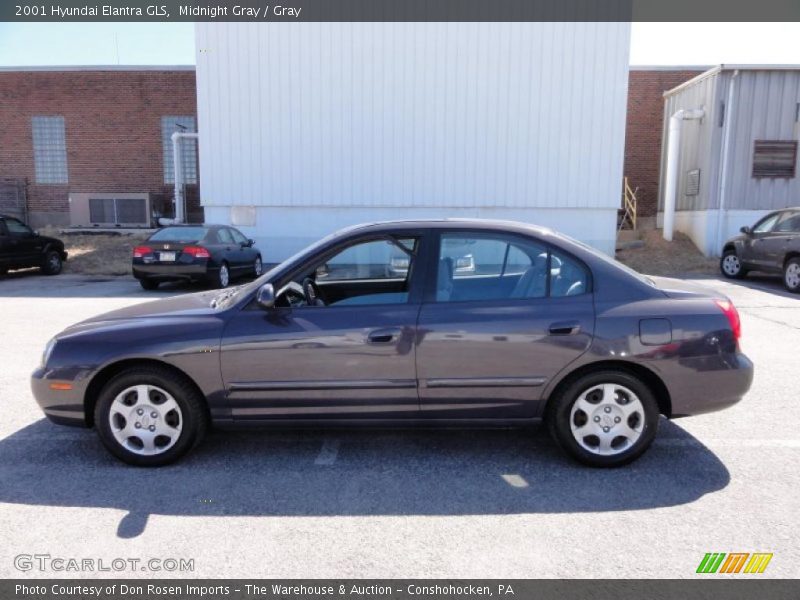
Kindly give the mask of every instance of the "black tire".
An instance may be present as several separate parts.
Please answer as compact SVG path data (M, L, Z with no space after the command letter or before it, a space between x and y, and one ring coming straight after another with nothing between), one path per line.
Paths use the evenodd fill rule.
M6 267L0 267L0 276L3 276L7 275L8 271L8 268Z
M100 439L109 452L122 461L134 466L155 467L170 464L183 456L201 442L208 428L208 416L206 402L189 380L170 369L156 366L131 367L112 378L102 389L95 407L94 422ZM182 427L177 440L173 445L160 454L144 455L133 452L119 442L112 431L109 416L111 406L118 394L130 387L144 384L156 386L171 394L180 408L182 423Z
M219 269L212 275L211 279L211 283L212 287L219 289L223 289L227 287L230 283L230 277L231 279L229 264L224 260L220 265ZM223 278L223 273L227 273L227 279Z
M40 269L43 274L48 275L58 275L61 271L63 266L63 262L59 252L51 250L45 253Z
M783 273L783 280L785 288L792 293L800 293L800 257L794 257L785 262Z
M631 463L642 455L648 448L656 436L659 419L659 409L652 391L638 378L629 372L621 370L602 370L583 375L568 384L548 404L546 416L547 425L551 435L562 449L579 462L587 466L604 468L617 467ZM627 447L614 454L608 455L601 455L586 449L577 440L571 429L572 406L589 390L604 383L608 383L623 386L634 393L640 401L644 414L631 415L637 422L643 424L638 439ZM577 411L574 416L578 418L581 414ZM617 426L611 422L610 428Z
M735 249L728 249L723 252L719 265L721 274L728 279L742 279L747 275L748 271L741 263L741 261Z
M144 290L151 291L158 289L160 282L149 279L140 279L139 282L141 286Z

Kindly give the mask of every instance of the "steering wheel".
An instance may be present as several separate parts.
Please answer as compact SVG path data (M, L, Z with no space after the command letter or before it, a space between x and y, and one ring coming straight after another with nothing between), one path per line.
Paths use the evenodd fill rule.
M303 281L302 286L304 295L308 306L326 306L326 303L323 298L319 287L313 279L307 276Z

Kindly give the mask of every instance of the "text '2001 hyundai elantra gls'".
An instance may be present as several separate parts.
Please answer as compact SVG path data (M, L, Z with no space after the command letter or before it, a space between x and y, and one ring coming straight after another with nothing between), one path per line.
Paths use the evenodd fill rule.
M446 220L382 223L350 228L324 239L246 285L224 291L190 294L116 310L70 327L51 340L32 379L34 396L52 422L96 428L107 450L130 464L152 466L173 462L197 444L210 426L363 424L510 426L545 421L555 440L573 457L590 466L615 467L639 458L655 438L660 414L672 418L719 410L738 402L751 386L753 365L739 350L740 321L729 299L679 281L644 277L583 244L549 230L519 223ZM470 257L469 269L457 267Z

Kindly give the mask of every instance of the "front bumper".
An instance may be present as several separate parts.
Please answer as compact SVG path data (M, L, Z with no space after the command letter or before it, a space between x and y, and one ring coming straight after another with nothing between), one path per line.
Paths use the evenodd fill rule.
M754 365L743 353L735 354L688 358L682 358L678 361L677 372L668 374L665 378L671 397L672 418L709 413L727 408L739 402L750 389L754 374Z
M45 369L40 367L31 375L31 388L35 399L47 418L53 422L63 425L82 427L87 427L83 401L85 388L79 381L69 381L62 379L47 378L48 373ZM55 390L50 387L55 383L67 383L72 385L70 390Z

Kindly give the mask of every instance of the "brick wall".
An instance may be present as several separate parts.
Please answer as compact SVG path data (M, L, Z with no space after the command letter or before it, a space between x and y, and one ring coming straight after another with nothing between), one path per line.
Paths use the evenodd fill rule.
M73 192L150 192L155 204L171 208L172 186L164 184L161 117L169 115L196 115L195 71L115 70L100 71L82 70L78 71L16 71L0 72L0 177L25 178L28 182L28 207L31 223L37 227L49 224L64 225L69 223L68 193ZM59 115L64 116L69 183L65 185L36 184L32 142L31 117L37 115ZM202 220L198 189L188 189L189 213Z
M696 70L632 69L629 75L629 90L628 97L624 173L633 189L637 188L638 215L646 219L650 216L654 227L654 220L657 210L664 102L663 93L700 74L705 68Z

